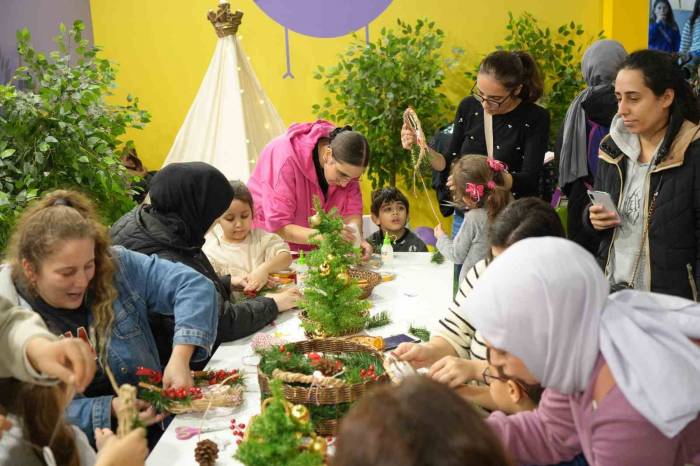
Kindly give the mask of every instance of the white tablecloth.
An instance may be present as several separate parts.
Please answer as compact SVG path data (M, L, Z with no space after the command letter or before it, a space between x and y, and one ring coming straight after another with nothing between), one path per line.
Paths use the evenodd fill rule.
M392 324L369 331L371 335L389 336L407 332L410 323L430 328L439 314L443 312L452 298L453 264L447 261L441 265L430 263L430 253L396 253L391 271L397 274L395 280L382 283L375 288L370 298L373 314L384 310L388 311L392 320ZM234 342L221 344L208 364L209 369L229 369L238 368L246 374L246 390L244 402L239 408L213 410L208 413L204 424L209 427L220 426L221 430L201 435L201 439L210 438L225 447L219 454L217 465L239 465L240 463L232 458L236 448L235 438L228 427L231 419L235 418L237 423L247 424L252 416L260 412L260 395L256 371L257 358L250 348L251 336ZM197 436L187 440L178 440L175 436L175 426L199 427L202 423L202 414L187 414L176 416L148 458L147 466L195 466L193 451L198 440ZM296 312L287 312L280 315L274 325L265 327L262 332L276 334L288 341L296 341L305 339Z

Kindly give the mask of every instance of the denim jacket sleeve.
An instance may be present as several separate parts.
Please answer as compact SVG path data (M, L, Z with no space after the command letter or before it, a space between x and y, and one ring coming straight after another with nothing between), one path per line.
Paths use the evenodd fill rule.
M212 282L188 266L158 258L156 255L149 256L119 247L115 247L121 270L120 277L129 282L129 288L139 295L147 307L147 312L153 312L174 317L175 325L173 345L185 344L198 346L191 361L198 361L206 358L210 355L217 334L218 316L218 295Z

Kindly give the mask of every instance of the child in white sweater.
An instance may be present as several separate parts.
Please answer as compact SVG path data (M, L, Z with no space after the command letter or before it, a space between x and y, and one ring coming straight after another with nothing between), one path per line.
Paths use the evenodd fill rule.
M243 287L245 292L256 292L268 284L269 274L287 269L292 261L289 246L276 234L252 228L253 218L253 202L251 194L245 184L240 181L230 181L234 191L234 198L229 208L217 221L211 231L207 235L203 250L216 271L220 275L231 275L233 285Z

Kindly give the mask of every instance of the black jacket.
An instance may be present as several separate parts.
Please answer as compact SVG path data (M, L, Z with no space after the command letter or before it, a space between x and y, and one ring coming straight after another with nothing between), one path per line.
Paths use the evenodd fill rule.
M421 238L407 228L403 236L392 243L392 248L394 252L428 252L427 247ZM375 253L380 253L384 238L384 232L380 229L365 239L371 244Z
M651 291L697 300L697 288L700 283L700 142L700 127L688 121L684 121L680 115L673 115L650 176L645 199L644 222L648 221L649 207L653 193L659 190L655 208L648 230L648 242L645 248L647 273L650 278ZM619 204L626 175L626 156L608 135L601 143L599 154L599 163L595 181L595 189L608 192ZM584 212L584 224L598 235L601 240L596 257L603 268L607 267L614 236L615 228L602 231L592 230L587 207Z
M599 240L598 235L594 234L581 223L582 213L587 210L589 199L587 193L588 187L594 183L595 173L589 172L588 176L576 180L560 188L568 198L567 209L567 234L568 238L595 254L599 246ZM612 120L617 111L617 100L614 93L614 86L610 85L593 91L582 104L583 109L587 119L605 128L609 128ZM564 123L561 124L555 146L555 153L558 159L563 143L563 137Z
M277 317L278 311L276 303L270 298L260 297L237 303L232 302L229 276L219 277L206 256L199 247L188 247L186 241L177 234L187 228L178 228L181 220L175 216L158 217L150 211L150 206L139 206L126 214L113 225L111 231L112 241L129 249L149 255L156 254L161 258L187 265L209 278L215 284L219 297L219 324L216 344L248 336L265 326ZM167 361L171 352L174 323L169 317L163 317L150 322L161 356L161 361Z

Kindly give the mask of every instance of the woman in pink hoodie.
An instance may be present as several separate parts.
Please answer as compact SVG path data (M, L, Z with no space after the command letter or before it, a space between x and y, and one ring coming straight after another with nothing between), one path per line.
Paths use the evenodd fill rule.
M359 237L364 256L371 254L371 246L362 239L362 199L358 180L368 165L370 157L369 145L365 137L348 126L338 128L323 119L312 123L301 123L290 126L286 133L271 141L264 149L248 182L248 187L254 199L254 226L279 235L288 242L293 250L310 249L310 237L317 231L309 227L308 217L314 215L313 198L318 197L324 210L336 207L347 224L356 226L356 230L347 226L342 235L351 243Z

